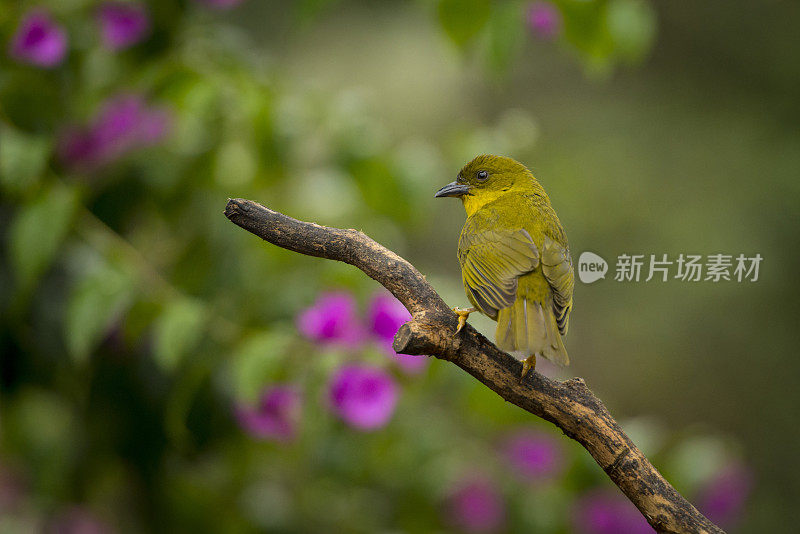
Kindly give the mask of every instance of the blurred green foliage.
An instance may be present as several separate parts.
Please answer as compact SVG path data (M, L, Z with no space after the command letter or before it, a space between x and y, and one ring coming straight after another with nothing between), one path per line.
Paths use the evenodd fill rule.
M784 416L763 413L794 404L790 356L796 347L796 276L798 138L794 128L797 47L789 45L797 9L714 6L678 7L659 14L648 0L554 1L560 20L556 36L544 40L528 23L528 2L432 1L371 6L353 2L244 3L224 11L193 1L148 2L152 30L140 44L115 52L99 42L95 1L40 1L69 34L69 52L61 65L45 70L13 60L6 47L32 3L0 1L0 314L0 531L29 532L59 523L70 506L84 509L118 531L300 532L392 530L426 532L451 528L441 512L455 484L478 471L494 481L507 502L507 531L571 532L575 499L587 490L611 484L584 451L563 437L566 471L553 483L539 485L515 478L500 452L503 436L520 428L549 429L514 409L466 375L436 361L420 376L406 376L377 348L354 354L315 345L297 335L294 317L326 289L346 289L364 303L379 288L349 266L303 257L265 244L227 222L221 213L226 197L252 198L301 219L360 229L413 261L453 305L464 303L454 255L461 207L433 202L432 193L478 152L500 152L528 162L548 190L572 240L573 254L592 249L609 259L620 253L760 252L766 257L762 284L624 286L608 281L578 289L569 346L576 368L619 415L634 416L624 426L678 488L691 497L727 462L743 460L756 470L759 492L745 529L781 531L799 484L785 455L799 432L774 433ZM110 99L132 93L170 110L170 131L156 144L131 150L91 168L76 166L59 150L74 126L90 124ZM326 404L326 383L333 369L355 357L392 370L403 391L392 423L374 433L358 433L334 419ZM263 387L280 381L299 385L305 400L300 436L290 445L256 440L236 425L235 405L255 402ZM766 44L759 55L740 36L752 30Z

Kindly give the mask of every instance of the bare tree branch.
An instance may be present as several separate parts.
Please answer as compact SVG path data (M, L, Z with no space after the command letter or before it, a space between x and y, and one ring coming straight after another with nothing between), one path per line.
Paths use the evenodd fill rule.
M239 226L275 245L303 254L345 262L358 268L392 292L412 314L412 320L401 327L392 345L399 354L432 355L457 365L509 402L552 423L585 448L610 478L639 510L655 530L662 533L723 533L721 529L706 518L668 483L624 432L602 403L579 377L559 383L533 371L520 384L521 363L498 348L468 324L457 337L453 335L457 324L456 316L418 270L405 260L357 230L331 228L296 220L249 200L230 198L225 210L226 217Z

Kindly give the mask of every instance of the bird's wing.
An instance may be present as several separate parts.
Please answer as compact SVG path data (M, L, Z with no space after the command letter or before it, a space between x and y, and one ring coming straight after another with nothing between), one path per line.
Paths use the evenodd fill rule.
M574 286L574 273L572 261L568 247L562 245L545 234L541 260L543 273L553 292L553 309L560 334L565 336L568 330L569 316L572 306L572 298Z
M530 235L525 229L517 230L499 230L479 232L463 232L459 241L458 255L462 270L463 284L471 301L484 313L493 319L497 317L498 310L511 306L516 298L517 280L519 276L535 269L539 263L539 252Z

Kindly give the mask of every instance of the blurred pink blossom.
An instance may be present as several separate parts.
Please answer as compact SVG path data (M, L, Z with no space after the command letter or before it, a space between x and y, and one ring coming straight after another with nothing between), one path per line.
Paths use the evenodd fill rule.
M740 463L732 463L725 467L702 487L696 499L697 508L713 522L726 529L732 528L739 522L752 487L752 474L750 470Z
M579 534L652 534L653 530L635 506L618 491L612 490L594 490L584 495L576 502L574 518L575 524L575 532Z
M498 489L487 479L483 477L475 477L458 483L447 500L445 511L445 522L462 531L472 533L490 533L502 530L506 522L506 510L504 500Z
M542 39L549 40L554 38L561 32L562 20L561 14L557 7L550 2L544 1L538 1L530 4L527 11L527 20L529 28L534 34Z
M121 50L129 47L139 42L146 36L150 29L150 18L145 5L135 2L114 2L104 2L99 8L97 18L101 28L101 34L103 42L107 47L113 50Z
M333 375L329 384L329 399L332 410L344 421L351 426L357 429L366 431L378 429L386 425L393 415L399 396L399 389L392 376L382 369L361 364L350 364L342 367Z
M298 316L296 321L298 330L307 338L321 344L340 346L347 349L354 350L360 348L366 338L366 333L358 317L355 300L350 294L343 292L335 292L322 294L312 306L302 311Z
M562 473L564 466L563 452L559 441L551 434L534 430L522 430L509 437L505 445L506 457L516 473L526 479L540 480L553 479Z
M46 531L50 534L110 534L113 530L88 510L78 506L73 506L62 511L53 518Z
M47 11L40 9L33 9L25 14L10 42L9 51L10 56L20 62L47 68L55 67L62 62L67 52L67 36L63 27L55 22Z
M411 319L411 315L405 308L394 296L387 292L383 292L375 295L372 299L367 312L367 323L372 333L386 353L395 360L400 368L410 374L417 374L426 368L429 360L424 356L397 354L392 347L394 337L400 327Z
M235 409L235 414L241 428L255 438L263 440L285 442L292 441L296 436L302 409L302 399L299 392L293 386L277 385L264 389L256 406L239 405Z
M106 101L98 114L87 127L71 127L64 131L60 137L59 150L60 159L69 167L84 170L90 170L109 163L136 149L156 144L166 136L170 127L171 117L167 109L150 106L141 95L123 93Z

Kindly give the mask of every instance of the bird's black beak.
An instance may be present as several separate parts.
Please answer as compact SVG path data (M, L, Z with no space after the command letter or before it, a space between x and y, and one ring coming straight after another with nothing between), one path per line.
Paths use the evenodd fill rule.
M461 184L455 181L446 185L436 192L435 197L461 197L469 192L469 186L466 184Z

